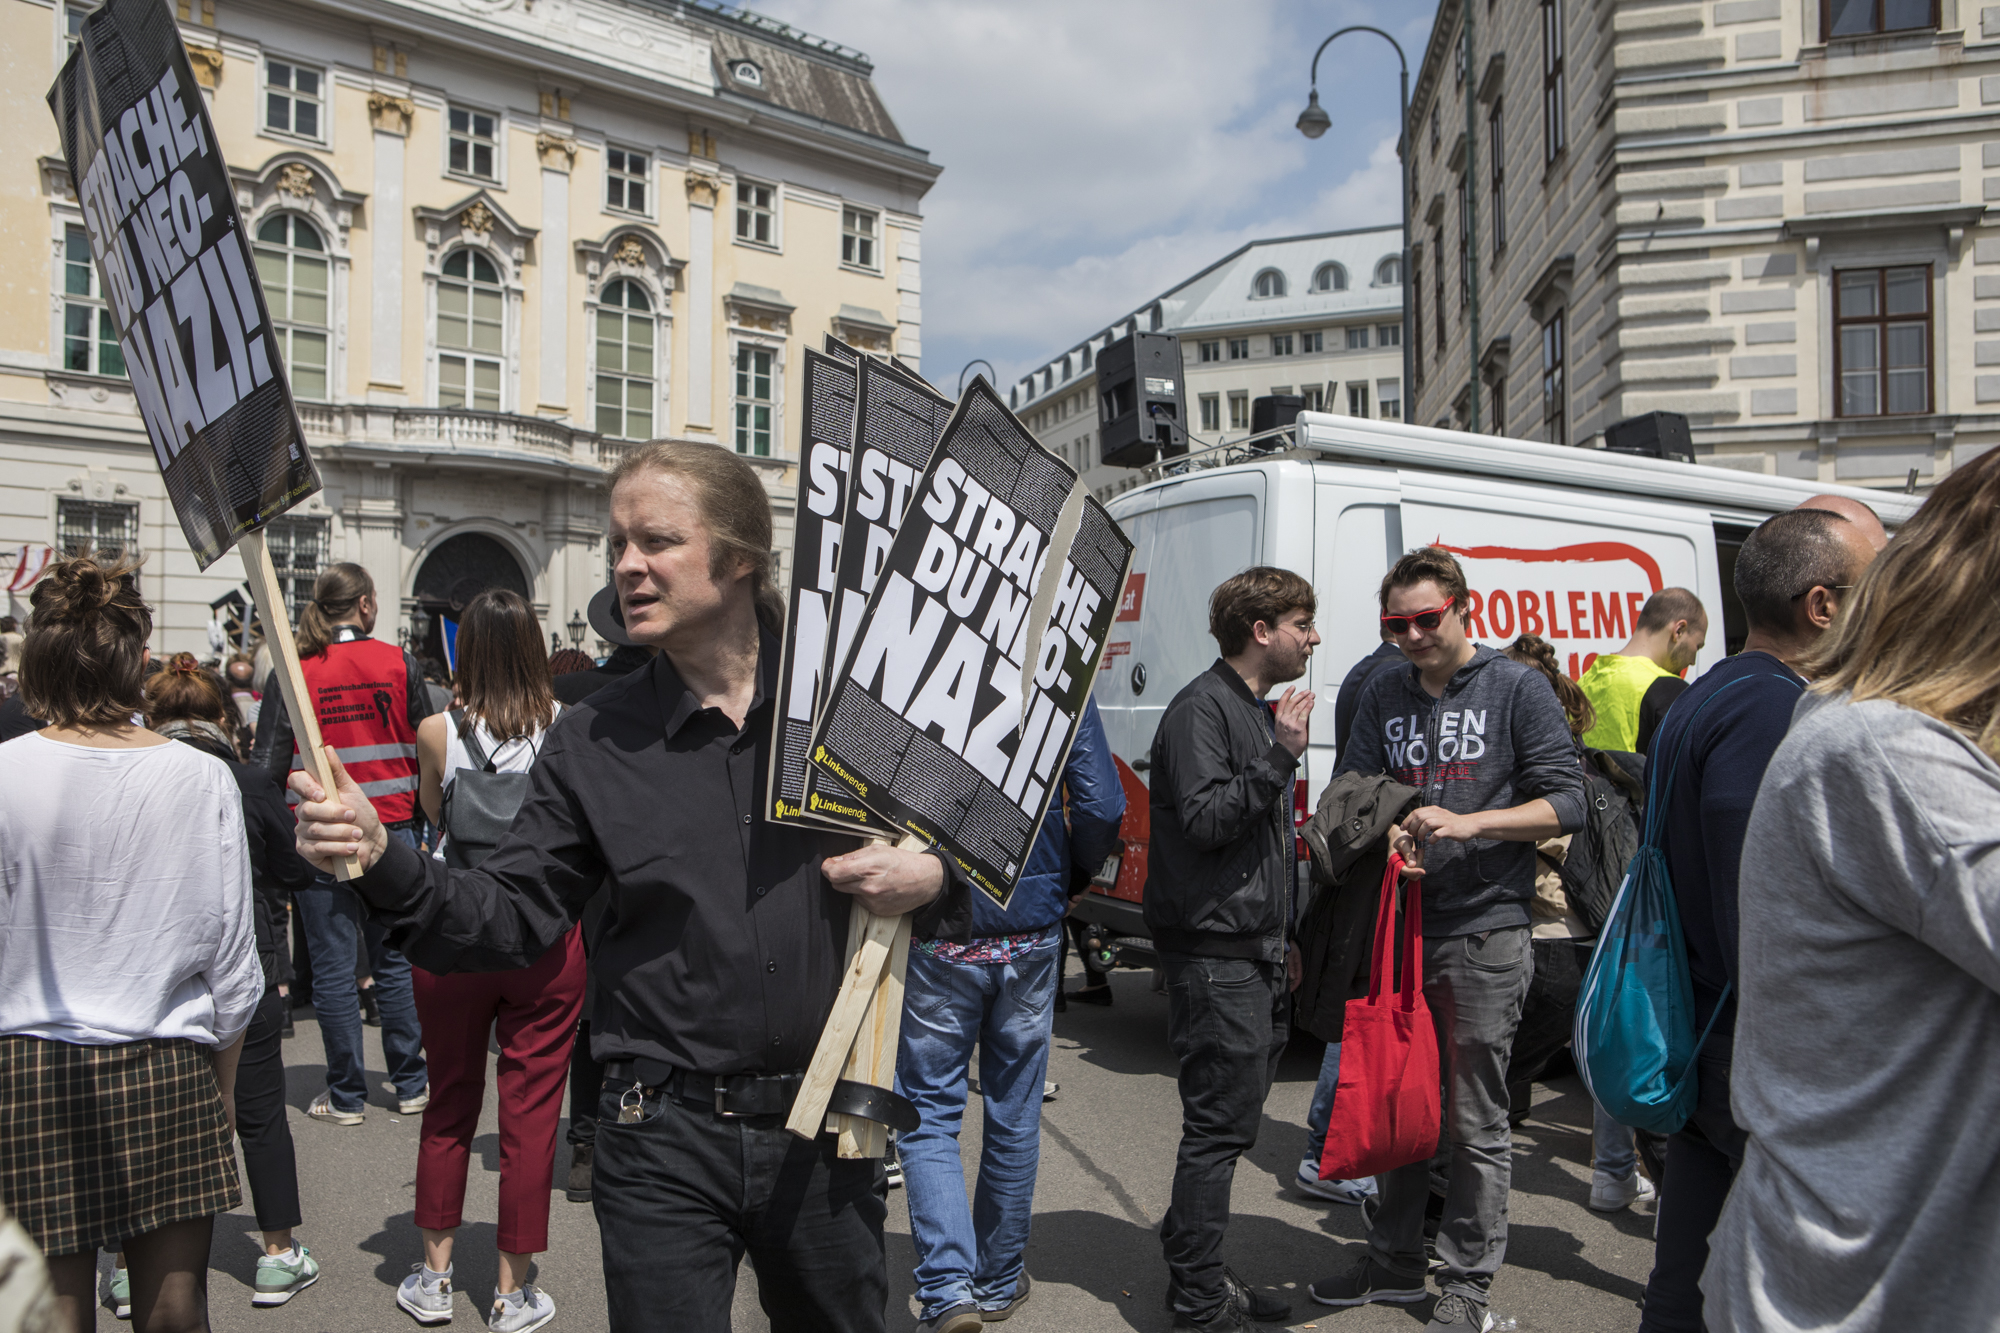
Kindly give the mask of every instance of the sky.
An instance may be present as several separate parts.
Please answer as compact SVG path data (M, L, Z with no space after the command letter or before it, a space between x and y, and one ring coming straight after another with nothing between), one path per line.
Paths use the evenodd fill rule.
M1306 100L1313 49L1336 29L1358 22L1386 28L1403 45L1414 80L1435 9L1431 0L752 0L747 7L869 54L877 88L907 141L928 151L944 172L922 203L923 373L949 392L973 357L993 362L1002 386L1252 239L1397 223L1397 62L1390 45L1369 33L1348 34L1328 48L1318 68L1321 102L1335 122L1324 138L1309 142L1293 126Z

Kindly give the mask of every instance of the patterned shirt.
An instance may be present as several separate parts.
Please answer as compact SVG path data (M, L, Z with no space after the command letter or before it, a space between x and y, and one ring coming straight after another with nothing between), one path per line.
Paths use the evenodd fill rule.
M974 938L961 945L940 939L913 941L912 948L941 961L976 964L999 964L1010 963L1027 954L1049 936L1049 930L1045 929L1014 935Z

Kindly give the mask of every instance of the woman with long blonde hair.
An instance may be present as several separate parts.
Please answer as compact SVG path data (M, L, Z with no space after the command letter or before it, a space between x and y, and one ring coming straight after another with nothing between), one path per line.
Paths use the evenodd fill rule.
M2000 1304L2000 1224L1991 1201L2000 1155L1992 1124L2000 1111L2000 992L2000 450L1955 469L1861 578L1805 669L1814 678L1761 785L1744 840L1732 1101L1749 1144L1711 1243L1702 1287L1709 1326L1734 1330L1837 1329L1844 1333L1989 1325Z

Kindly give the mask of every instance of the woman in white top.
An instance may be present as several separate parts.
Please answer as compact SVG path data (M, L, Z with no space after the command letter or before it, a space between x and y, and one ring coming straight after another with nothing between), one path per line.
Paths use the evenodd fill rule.
M501 1051L498 1072L501 1153L498 1227L499 1279L487 1322L492 1333L523 1333L547 1323L555 1311L550 1297L526 1281L534 1255L545 1249L556 1132L584 986L585 965L579 930L573 929L532 966L509 972L439 976L413 965L413 986L430 1071L431 1099L423 1118L414 1220L424 1235L425 1259L399 1287L398 1305L421 1323L443 1323L452 1317L452 1249L462 1210L470 1151L484 1094L488 1033L496 1027ZM527 773L558 713L539 623L523 597L497 589L477 596L462 610L457 637L457 709L425 719L417 728L421 804L433 823L444 827L439 855L454 856L447 797L456 783L476 773Z
M56 564L31 595L33 610L22 652L21 683L27 709L50 725L0 746L0 1126L0 1198L47 1253L62 1319L81 1329L94 1321L97 1248L124 1249L129 1261L134 1324L141 1330L204 1330L212 1217L240 1202L232 1134L234 1077L244 1032L264 991L240 792L221 761L139 727L151 616L136 587L136 561L102 562L84 555Z

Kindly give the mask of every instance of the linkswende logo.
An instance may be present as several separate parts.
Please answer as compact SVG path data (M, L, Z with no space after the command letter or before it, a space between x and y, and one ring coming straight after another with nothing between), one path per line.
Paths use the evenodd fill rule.
M1625 542L1597 541L1550 548L1521 548L1501 546L1453 546L1439 538L1434 544L1458 556L1467 575L1469 632L1502 648L1518 635L1533 634L1548 639L1562 657L1567 649L1566 673L1573 679L1585 672L1598 655L1617 651L1631 634L1646 600L1665 585L1658 558L1641 548Z

